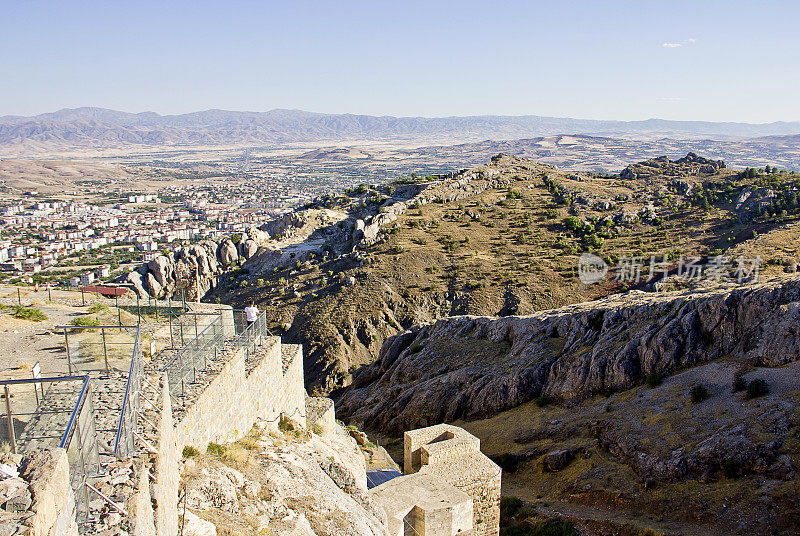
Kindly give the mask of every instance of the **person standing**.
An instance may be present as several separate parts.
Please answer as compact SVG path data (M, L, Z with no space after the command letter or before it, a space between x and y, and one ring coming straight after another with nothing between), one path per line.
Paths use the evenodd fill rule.
M246 316L247 326L248 327L255 323L257 319L259 314L259 310L255 305L254 301L250 300L249 306L245 307L244 311Z

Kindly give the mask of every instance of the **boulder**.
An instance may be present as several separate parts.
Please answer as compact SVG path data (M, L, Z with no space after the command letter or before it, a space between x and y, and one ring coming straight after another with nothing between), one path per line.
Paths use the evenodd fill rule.
M254 241L257 247L265 247L270 239L270 234L262 230L255 226L251 226L247 231L248 237Z
M557 450L551 451L544 455L543 461L545 469L549 471L558 471L566 467L572 459L573 457L570 451L565 449L561 449Z
M217 536L217 531L215 525L208 521L206 521L189 511L185 511L183 523L183 534L186 536Z
M173 263L170 258L164 255L160 255L147 264L148 272L152 274L161 287L166 286L173 277L174 268Z
M230 238L227 238L220 242L217 251L217 257L220 263L226 266L228 266L236 262L239 256L236 246Z
M144 299L148 298L148 293L144 286L143 278L139 271L134 270L126 275L124 281L122 282L127 283L132 286L139 298Z
M245 259L249 259L255 255L258 251L258 247L256 243L253 239L249 238L241 242L239 246L239 250L240 256Z
M147 276L145 278L144 283L148 293L152 296L157 298L162 296L163 290L163 286L159 282L152 272L148 272Z

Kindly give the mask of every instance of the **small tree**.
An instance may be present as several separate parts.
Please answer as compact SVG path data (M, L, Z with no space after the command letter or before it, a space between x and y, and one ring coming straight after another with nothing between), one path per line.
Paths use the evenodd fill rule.
M578 230L582 225L582 223L580 219L574 216L570 216L564 219L564 223L567 229L574 231Z
M708 389L702 384L698 384L693 386L690 391L690 397L692 402L696 404L701 402L707 399L709 395Z
M751 399L767 395L769 392L769 387L766 381L762 379L753 379L747 386L747 398Z

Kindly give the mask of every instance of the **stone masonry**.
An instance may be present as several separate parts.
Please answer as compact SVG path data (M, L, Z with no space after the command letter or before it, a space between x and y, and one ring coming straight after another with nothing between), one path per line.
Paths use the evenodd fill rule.
M480 439L460 428L446 423L406 432L404 436L404 471L406 475L421 474L430 475L447 482L473 499L473 534L477 536L499 535L501 479L501 469L480 451Z

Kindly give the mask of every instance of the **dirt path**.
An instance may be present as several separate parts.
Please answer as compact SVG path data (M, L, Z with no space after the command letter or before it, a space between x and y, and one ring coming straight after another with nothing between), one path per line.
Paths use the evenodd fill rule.
M580 530L585 534L591 535L602 534L615 534L614 529L630 528L644 534L647 529L654 530L669 536L707 536L711 534L718 536L735 536L735 533L723 532L717 527L690 525L683 523L654 520L627 510L619 510L605 507L601 508L570 504L561 502L553 502L544 507L541 503L536 506L539 513L549 517L559 517L568 519Z

